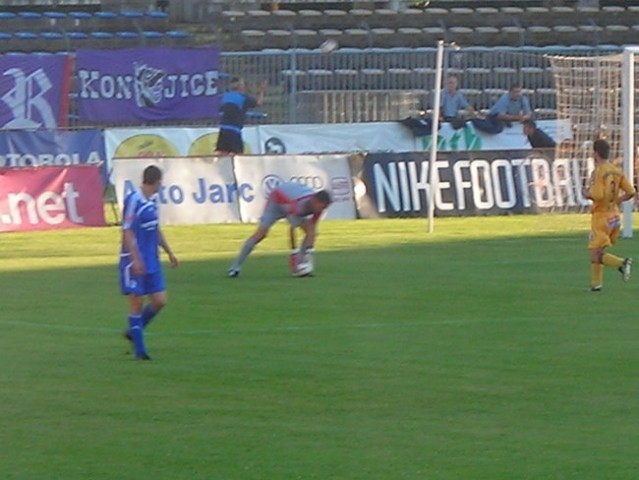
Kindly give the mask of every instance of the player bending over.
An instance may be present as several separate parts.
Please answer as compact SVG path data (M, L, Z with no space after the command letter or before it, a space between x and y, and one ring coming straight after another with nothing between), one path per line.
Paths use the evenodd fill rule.
M332 201L330 193L325 190L314 192L311 188L296 182L288 182L281 184L271 192L268 198L257 230L245 242L238 256L228 271L228 276L233 278L239 276L240 270L244 262L256 245L266 237L271 227L277 220L287 218L291 229L299 227L304 231L304 237L298 253L300 259L307 258L314 245L317 234L317 224L322 214Z
M603 284L603 272L604 266L616 267L620 271L623 281L630 279L632 258L623 258L604 252L605 248L615 244L619 236L621 225L620 210L619 205L625 201L632 199L636 193L634 188L620 169L608 160L610 149L608 142L602 139L598 139L593 143L595 167L588 186L583 193L585 198L592 200L591 215L591 230L589 240L589 244L591 268L591 291L598 292L602 290Z

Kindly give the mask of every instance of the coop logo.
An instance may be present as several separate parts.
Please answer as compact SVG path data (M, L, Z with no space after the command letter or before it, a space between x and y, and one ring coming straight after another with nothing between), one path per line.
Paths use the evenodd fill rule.
M9 68L3 72L3 77L12 77L13 87L0 97L2 101L9 109L12 115L12 120L3 125L6 128L23 128L56 127L57 123L51 106L45 96L53 87L53 83L44 71L40 68L28 74L19 68ZM37 114L41 120L35 119Z

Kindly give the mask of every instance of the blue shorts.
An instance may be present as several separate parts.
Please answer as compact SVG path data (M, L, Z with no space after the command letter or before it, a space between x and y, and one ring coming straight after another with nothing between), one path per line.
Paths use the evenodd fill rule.
M119 271L121 293L124 295L128 295L132 294L140 296L148 295L166 290L163 272L160 270L156 272L147 274L140 276L131 274L131 265L129 262L128 264L120 266Z

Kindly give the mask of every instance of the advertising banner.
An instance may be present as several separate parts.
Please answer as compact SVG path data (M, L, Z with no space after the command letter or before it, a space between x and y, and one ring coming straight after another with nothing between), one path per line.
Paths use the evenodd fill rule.
M219 50L215 48L182 49L174 48L134 48L130 49L105 50L77 49L75 62L78 80L77 100L80 119L84 121L111 122L125 122L208 119L217 116L219 108L218 81Z
M259 135L261 152L265 154L296 154L354 152L400 152L416 150L416 141L411 131L396 122L379 122L375 123L341 124L264 125L259 126Z
M162 186L157 196L161 223L165 225L180 224L206 224L240 222L238 198L251 203L255 195L252 186L236 184L233 172L232 160L228 157L214 157L204 158L193 157L189 158L159 158L119 159L114 161L114 177L119 209L122 210L124 197L140 185L144 168L152 164L157 165L163 172Z
M466 122L462 128L454 129L450 123L442 123L438 133L438 151L442 151L507 150L524 150L531 149L529 141L523 133L523 127L521 123L517 122L505 127L503 131L498 134L489 134L476 129L471 122ZM539 129L545 132L558 143L568 139L572 138L571 125L569 120L540 120L535 123ZM416 138L416 146L413 151L430 150L432 143L432 137L428 135Z
M439 216L452 216L561 211L582 211L588 208L589 201L582 196L583 182L594 168L592 159L553 159L553 152L527 151L509 151L505 152L444 152L439 155L433 171L435 189L433 193L435 214ZM405 154L370 154L363 157L354 156L350 161L355 183L354 187L359 215L364 218L385 217L427 217L430 194L430 163L426 154L409 153Z
M103 182L107 177L107 171L102 132L96 129L77 131L55 130L42 130L28 131L22 130L0 131L0 168L13 168L51 166L89 165L97 165L101 167Z
M104 132L106 153L108 158L137 158L191 156L205 156L213 154L216 147L218 132L218 128L190 128L161 127L157 128L132 128L106 129ZM259 145L257 127L244 127L243 134L246 154L259 153Z
M2 104L0 111L0 127L6 129L30 129L68 127L68 103L71 71L71 58L67 55L25 55L0 56L0 100Z
M72 166L64 168L52 167L13 169L0 169L0 232L53 229L104 225L103 189L98 168L94 166Z
M291 181L305 184L317 191L324 189L331 191L333 202L326 211L325 218L330 219L355 219L355 208L352 184L348 162L345 155L269 155L264 156L238 156L234 157L235 175L239 186L251 186L255 194L251 201L240 198L240 211L243 222L257 222L261 216L268 197L272 190L281 183Z

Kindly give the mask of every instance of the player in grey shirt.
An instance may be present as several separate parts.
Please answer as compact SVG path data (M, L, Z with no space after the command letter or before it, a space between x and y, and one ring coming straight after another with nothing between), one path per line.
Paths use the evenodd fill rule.
M301 246L299 255L304 256L309 250L313 248L316 236L316 226L322 214L332 201L330 193L326 190L315 192L308 186L294 182L287 182L281 184L270 193L262 216L257 229L245 242L238 256L228 271L228 276L233 278L239 276L241 266L254 248L259 243L266 237L272 225L280 219L286 218L290 224L291 238L294 238L294 229L299 226L305 233L304 239Z

